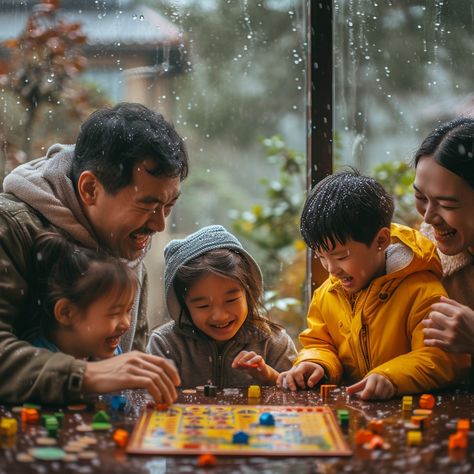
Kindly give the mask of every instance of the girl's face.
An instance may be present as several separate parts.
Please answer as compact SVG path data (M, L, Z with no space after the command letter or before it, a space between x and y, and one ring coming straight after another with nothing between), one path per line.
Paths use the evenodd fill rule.
M385 249L389 243L390 235L388 228L383 228L373 240L372 244L368 246L364 243L355 241L351 239L344 244L337 242L334 248L329 251L325 251L321 249L316 253L323 267L327 270L330 275L339 279L343 288L347 293L352 294L368 286L373 279L384 274L385 274Z
M198 279L189 289L185 298L185 302L195 325L203 332L215 340L222 342L227 341L233 338L247 318L248 312L247 300L245 291L238 280L210 273Z
M464 250L474 247L474 221L472 217L474 208L474 189L463 179L437 163L432 156L424 156L419 159L416 169L416 175L414 184L416 207L418 211L427 223L433 227L437 246L441 252L447 255L454 255Z
M119 343L120 337L129 329L131 321L131 315L135 291L123 292L112 291L107 294L94 301L85 311L80 311L76 309L70 326L70 330L74 336L73 341L74 347L67 351L78 358L97 358L101 359L113 357Z

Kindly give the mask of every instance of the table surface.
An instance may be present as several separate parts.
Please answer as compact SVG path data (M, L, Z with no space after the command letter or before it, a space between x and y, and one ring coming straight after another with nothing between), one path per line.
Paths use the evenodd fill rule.
M241 457L217 456L218 464L211 468L197 468L197 456L164 456L130 455L116 446L112 438L113 431L86 433L99 441L90 448L98 455L95 459L72 461L37 461L25 463L17 461L17 455L37 446L37 438L44 435L44 429L39 425L26 425L19 423L19 432L14 441L2 440L0 451L0 474L59 473L114 473L145 474L209 472L214 473L246 473L274 474L290 472L294 474L317 473L375 473L379 474L402 472L407 473L461 473L474 472L474 446L469 446L466 451L448 453L448 436L456 432L456 423L459 418L470 418L474 405L474 394L466 390L458 389L435 394L436 402L431 423L423 432L423 440L420 446L407 446L406 434L409 429L402 415L400 399L383 402L365 402L357 398L347 396L344 388L337 388L324 402L335 410L344 408L350 411L350 427L344 434L354 453L349 457ZM293 392L280 390L274 387L263 387L260 405L297 405L316 406L324 404L318 390ZM354 445L354 434L358 429L366 427L369 420L375 418L385 420L383 437L389 447L383 450L369 450ZM70 441L84 434L76 430L77 425L91 423L95 411L92 407L83 411L73 411L63 407L65 418L58 437L58 448ZM131 433L140 413L146 405L147 398L141 392L126 392L128 401L124 412L113 417L113 428L124 428ZM207 397L201 392L179 394L178 403L211 404L248 404L246 391L241 389L238 394L229 395L219 390L216 397ZM0 411L1 416L12 416L19 419L19 415L11 407L1 406ZM58 411L57 407L42 407L41 414ZM414 409L420 397L414 395ZM470 444L474 443L473 438L469 432Z

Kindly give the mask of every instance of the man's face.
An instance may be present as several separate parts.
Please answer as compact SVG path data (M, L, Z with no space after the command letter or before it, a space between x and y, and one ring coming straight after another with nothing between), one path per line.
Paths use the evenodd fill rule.
M153 234L157 232L162 232L165 228L165 222L180 194L180 177L171 178L164 176L153 176L150 172L155 166L152 160L145 159L136 163L133 170L132 182L113 195L106 192L100 182L96 181L93 200L84 206L87 215L101 243L116 255L129 260L134 260L140 256L147 247Z

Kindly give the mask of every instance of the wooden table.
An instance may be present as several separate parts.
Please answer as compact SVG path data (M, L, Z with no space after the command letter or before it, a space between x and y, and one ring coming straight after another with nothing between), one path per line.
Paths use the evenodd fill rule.
M348 398L343 388L331 393L325 402L335 410L344 408L350 411L350 426L345 436L355 452L351 457L218 457L218 465L212 468L197 468L197 456L155 456L127 455L123 449L117 447L112 439L112 431L91 433L99 442L91 448L97 455L96 459L70 462L58 461L35 461L31 463L17 462L17 454L35 446L36 440L43 430L39 425L19 425L19 432L11 447L5 447L5 439L0 450L0 474L59 473L109 473L148 474L210 472L215 473L290 473L294 474L317 473L375 473L379 474L400 472L409 473L461 473L474 472L474 446L469 446L466 452L448 453L448 437L456 431L457 418L470 418L474 405L474 395L466 390L453 390L435 394L437 402L430 426L424 430L422 444L418 446L407 446L405 421L402 416L400 399L384 402L364 402L356 398ZM322 401L318 391L302 391L294 393L273 388L262 388L261 405L321 405ZM385 419L384 440L391 446L385 450L367 450L354 445L354 434L357 429L365 427L371 418ZM131 432L140 413L147 401L141 392L128 392L128 402L125 412L115 416L113 422L114 428L124 428ZM65 418L58 440L58 447L83 434L76 431L76 425L90 422L94 413L93 407L85 411L75 412L64 408ZM178 403L229 404L247 404L246 390L242 390L239 394L227 395L219 390L216 397L205 397L200 391L195 394L180 393ZM9 407L0 407L1 416L20 417ZM57 411L57 408L42 407L41 413ZM419 396L414 396L414 406L418 401ZM470 435L470 442L474 444L474 440Z

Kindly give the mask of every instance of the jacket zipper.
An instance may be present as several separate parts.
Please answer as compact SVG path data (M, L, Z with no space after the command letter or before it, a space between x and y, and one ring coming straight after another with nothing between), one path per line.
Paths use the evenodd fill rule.
M362 326L360 334L360 340L362 351L363 358L365 366L365 373L368 373L370 370L370 361L368 347L368 325L364 323Z

